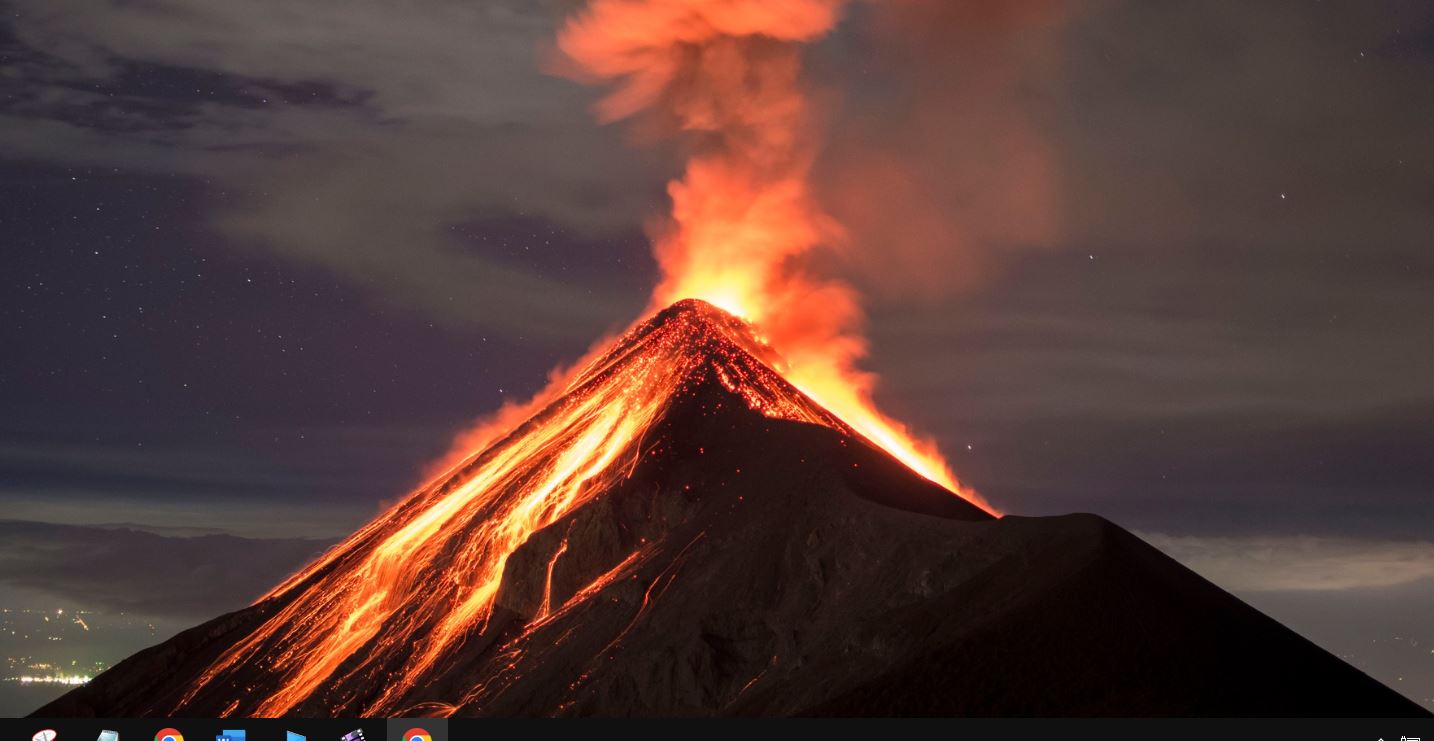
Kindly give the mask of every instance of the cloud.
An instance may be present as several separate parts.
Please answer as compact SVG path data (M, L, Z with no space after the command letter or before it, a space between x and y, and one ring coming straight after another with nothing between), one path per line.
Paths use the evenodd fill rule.
M1011 502L1035 510L1099 507L1157 530L1191 517L1236 528L1277 513L1282 523L1359 519L1362 532L1408 532L1433 482L1423 462L1434 349L1430 340L1434 149L1428 146L1431 8L1415 3L1371 14L1362 5L1112 0L1083 4L894 0L851 4L847 23L812 55L819 82L836 90L828 173L844 155L912 164L871 202L848 198L833 209L852 222L849 269L872 291L872 368L886 378L882 406L943 439L978 488L1018 490ZM591 124L589 90L543 74L537 60L569 2L436 0L420 3L169 0L117 3L51 0L6 17L0 100L0 156L184 174L227 243L322 267L401 305L445 321L490 327L507 338L588 340L629 312L632 287L564 279L563 264L574 251L627 250L633 262L651 267L639 238L617 245L600 236L665 210L660 189L670 164L623 145L620 131ZM592 236L535 264L453 235L451 225L521 211ZM1040 249L1053 228L1063 249Z
M1323 591L1394 587L1434 578L1434 541L1387 541L1332 537L1298 536L1210 537L1139 533L1140 537L1221 587L1236 592Z
M227 534L262 539L347 535L417 482L418 463L442 450L451 435L448 425L349 425L305 427L302 434L290 429L258 431L254 437L290 440L288 446L257 447L242 438L230 446L192 441L150 442L142 446L97 442L24 441L0 443L0 511L10 518L80 526L119 522L151 522L193 530L223 529Z
M1177 257L1151 261L1168 275L1213 244L1259 245L1222 256L1287 286L1303 277L1274 275L1290 265L1322 260L1407 271L1430 263L1414 246L1428 234L1429 156L1421 116L1410 114L1428 80L1388 39L1389 25L1344 7L1311 6L1316 21L1293 23L1287 11L1231 2L1192 4L1111 0L1075 8L1050 0L1000 3L894 0L855 4L842 32L816 51L820 82L837 93L822 167L824 198L851 233L843 269L889 305L984 288L998 275L1058 245ZM428 0L422 3L181 0L133 3L52 0L6 20L12 37L0 83L17 92L0 109L0 156L187 173L222 195L207 203L218 231L244 245L323 267L437 318L544 338L589 338L634 308L623 291L508 262L453 236L451 225L474 217L519 212L547 218L602 240L666 209L661 186L675 167L659 155L624 146L620 129L591 124L592 92L544 73L539 61L569 3L552 0ZM1430 19L1411 5L1393 20L1414 33ZM647 259L634 238L633 261Z
M992 110L1022 114L1050 149L1059 249L1001 248L1000 237L1028 231L1028 220L993 208L989 231L962 231L968 200L942 180L963 181L961 169L933 166L935 187L918 189L919 210L951 215L952 230L969 240L929 258L908 242L874 244L871 282L888 286L871 310L871 365L884 379L877 398L898 417L940 438L962 477L1014 511L1049 512L1090 509L1155 530L1192 520L1242 533L1258 522L1319 533L1336 521L1349 532L1409 533L1425 520L1434 477L1425 463L1430 417L1434 259L1427 236L1434 232L1434 151L1423 145L1431 116L1429 44L1434 8L1408 5L1379 14L1357 4L1266 5L1228 1L1108 0L1079 4L1044 47L1016 45L1040 73L967 110L953 105L949 118L976 117L967 127L1000 121ZM857 94L882 104L884 92L907 89L877 62L852 65L840 78L863 80ZM980 149L1002 141L949 126L946 146L979 162ZM921 218L892 218L920 241ZM901 147L874 136L856 143L884 149ZM1003 179L978 177L973 186L1001 189ZM943 65L913 75L952 74Z
M302 539L258 539L221 535L174 537L136 529L81 527L0 519L0 585L8 591L39 593L92 609L133 612L147 615L208 617L243 606L327 548L329 541Z
M268 1L236 4L211 0L104 4L59 0L12 18L9 50L25 67L8 85L22 91L0 110L0 156L191 175L208 186L201 204L212 212L214 228L238 245L329 269L428 316L539 339L591 338L632 308L633 301L614 288L576 283L557 273L514 264L454 235L455 223L517 213L549 219L592 237L589 249L611 249L610 237L630 233L662 191L652 162L624 151L617 132L591 126L588 93L540 70L539 55L561 10L555 2L431 0L420 8L375 2L302 4ZM536 234L530 249L540 252L547 244Z

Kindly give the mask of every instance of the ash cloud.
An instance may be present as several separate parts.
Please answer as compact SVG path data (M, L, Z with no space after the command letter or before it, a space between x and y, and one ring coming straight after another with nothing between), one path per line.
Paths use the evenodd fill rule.
M0 157L149 172L183 173L224 195L203 205L216 232L236 246L327 269L358 285L370 286L397 304L456 325L475 325L547 342L590 338L642 305L640 299L540 269L512 265L454 237L453 227L466 221L516 214L547 218L622 245L650 204L659 201L662 163L624 151L613 132L593 128L586 113L590 95L541 71L537 51L561 16L561 2L435 0L415 9L382 3L306 4L196 0L164 5L60 0L19 10L5 22L3 89L16 92L0 106ZM639 265L646 246L632 240L628 256ZM536 235L529 247L540 252L547 245Z
M825 205L848 232L842 269L882 303L935 300L979 285L1012 254L1054 248L1061 235L1062 201L1056 145L1042 109L1055 91L1062 33L1075 11L1062 2L1040 0L994 3L969 0L898 0L857 4L834 49L821 58L828 87L840 90L840 100L831 106L831 142L822 153L817 179Z

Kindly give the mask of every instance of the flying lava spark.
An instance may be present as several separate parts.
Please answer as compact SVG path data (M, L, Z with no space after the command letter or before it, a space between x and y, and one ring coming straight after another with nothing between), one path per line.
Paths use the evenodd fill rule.
M804 0L778 4L749 0L596 0L568 21L557 41L568 74L617 87L598 107L603 120L654 115L692 141L684 176L670 184L672 218L654 233L655 253L663 274L648 310L663 319L640 322L614 341L600 343L571 370L556 371L549 386L528 403L505 409L467 434L428 483L259 600L283 604L249 635L216 657L179 706L260 666L278 685L249 705L235 699L226 712L275 717L319 702L337 711L361 706L365 714L399 714L411 690L440 673L446 657L465 642L484 639L509 558L524 543L628 474L645 453L644 435L671 404L701 380L715 380L761 415L829 427L873 443L925 477L994 514L975 493L959 484L937 452L876 409L870 398L874 378L856 367L865 350L856 295L850 287L813 271L809 258L841 239L841 229L815 202L809 182L817 124L801 78L801 46L828 33L839 19L840 1ZM531 624L538 626L598 591L644 558L641 549L565 602L552 601L552 569L566 549L566 540L547 564L548 584ZM371 697L349 687L381 686Z

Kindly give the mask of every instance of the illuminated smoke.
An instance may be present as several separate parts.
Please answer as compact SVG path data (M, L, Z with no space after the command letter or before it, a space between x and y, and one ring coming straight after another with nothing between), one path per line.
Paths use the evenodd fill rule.
M817 273L811 259L840 242L843 229L818 206L810 175L821 131L802 78L801 47L834 29L843 3L839 0L596 0L568 21L557 41L571 75L614 87L597 109L604 122L641 115L681 137L689 150L684 175L667 186L672 200L672 218L654 231L654 250L664 277L654 292L651 310L687 297L700 298L751 321L782 356L784 377L847 423L922 474L990 510L972 491L960 485L932 443L915 438L904 426L879 412L870 398L876 377L857 368L866 351L857 296L849 285Z

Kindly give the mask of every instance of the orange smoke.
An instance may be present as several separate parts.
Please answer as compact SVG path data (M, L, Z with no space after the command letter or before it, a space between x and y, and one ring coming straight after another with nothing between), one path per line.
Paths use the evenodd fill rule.
M1059 157L1047 127L1061 106L1065 31L1078 9L1064 0L885 0L871 5L854 43L865 51L858 62L866 87L882 91L846 108L833 122L815 179L822 203L843 223L851 243L862 247L842 254L842 271L859 278L862 291L892 304L938 303L986 283L1015 258L1063 245Z
M802 80L801 47L834 29L844 0L596 0L567 22L557 41L572 76L615 87L597 108L604 122L642 115L680 135L691 147L683 177L667 186L673 203L671 221L655 229L655 252L663 277L653 295L652 310L687 297L700 298L749 320L785 359L784 377L847 423L923 475L993 512L974 492L960 485L934 446L877 410L870 395L876 378L856 366L867 350L861 333L862 311L851 287L814 271L812 258L842 242L843 230L816 202L810 176L821 131Z

